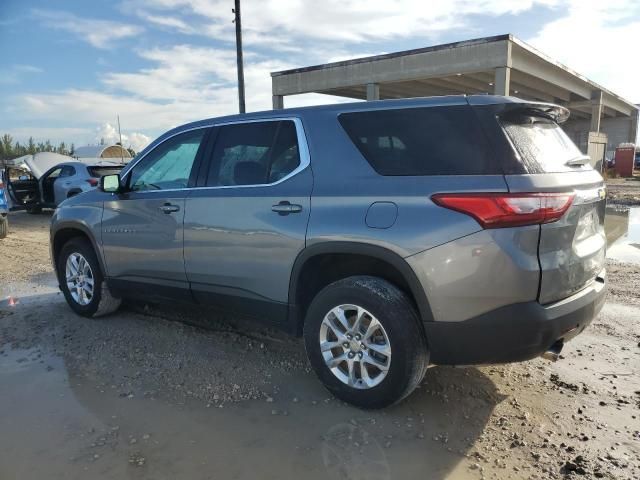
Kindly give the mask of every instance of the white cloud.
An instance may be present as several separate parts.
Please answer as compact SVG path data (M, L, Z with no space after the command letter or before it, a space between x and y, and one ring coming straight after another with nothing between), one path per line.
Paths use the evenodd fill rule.
M120 136L118 133L117 128L109 123L104 123L97 128L94 140L99 144L103 139L106 144L114 144L120 142ZM122 144L123 146L132 148L134 151L139 152L151 142L151 138L144 134L138 132L134 132L129 134L122 133Z
M640 102L640 91L638 79L640 75L640 65L635 54L635 48L638 44L637 38L640 33L640 3L635 0L609 0L605 2L589 0L571 0L566 15L545 25L536 36L528 40L536 48L617 94L636 102Z
M317 40L355 43L414 37L433 38L449 29L466 27L469 16L476 14L490 15L517 14L529 9L536 5L556 5L561 0L525 0L515 2L511 0L406 0L326 0L319 2L306 2L302 0L243 0L242 7L243 31L247 40L269 42L264 46L286 45L297 48L297 40L301 38ZM213 26L194 30L230 42L234 42L231 7L231 3L226 0L127 0L121 5L124 12L145 10L160 11L179 19L179 12L189 12L203 18L202 23L214 21Z
M105 49L109 49L114 47L113 42L117 40L138 35L145 29L141 27L117 21L111 21L78 17L70 13L59 11L40 9L33 9L32 13L48 27L68 32L98 48Z
M251 111L271 109L271 71L380 53L379 49L394 50L392 42L406 44L409 40L423 44L439 40L441 35L454 29L462 35L471 31L486 35L488 27L470 23L475 15L493 16L522 13L540 5L569 7L556 10L562 17L550 22L528 41L544 52L622 95L639 101L640 90L635 79L640 77L639 67L627 55L640 27L633 0L611 0L604 6L590 0L429 0L329 0L318 2L299 0L242 0L247 108ZM232 2L220 0L125 0L120 4L124 21L85 19L67 13L50 10L34 10L34 14L48 26L69 32L99 48L109 48L115 40L139 35L144 28L125 22L128 14L140 19L146 29L161 28L170 47L148 46L135 51L144 61L146 67L131 71L112 71L101 75L97 86L87 89L70 88L43 93L29 93L12 97L6 113L51 124L63 121L71 125L112 126L117 113L127 128L126 141L140 146L168 128L194 120L237 112L236 67ZM308 94L286 97L285 107L346 101L338 97ZM185 42L177 45L170 32L214 38L221 49L186 44L186 37L176 37ZM96 131L83 129L83 141L96 141Z

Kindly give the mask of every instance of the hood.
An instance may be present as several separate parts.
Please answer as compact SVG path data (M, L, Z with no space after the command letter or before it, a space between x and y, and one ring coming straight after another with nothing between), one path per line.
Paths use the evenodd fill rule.
M65 163L74 161L73 157L51 152L41 152L33 155L27 155L5 162L5 164L10 166L26 168L38 179L48 170L61 163Z

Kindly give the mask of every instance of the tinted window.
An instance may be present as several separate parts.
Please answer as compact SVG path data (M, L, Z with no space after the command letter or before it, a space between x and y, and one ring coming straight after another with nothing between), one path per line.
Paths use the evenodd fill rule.
M494 167L486 145L486 140L470 107L466 106L414 108L405 109L368 111L341 114L339 120L346 132L365 158L380 175L453 175L494 174L501 173L498 168Z
M589 164L581 166L570 166L565 163L583 156L580 151L558 124L549 118L517 113L512 113L502 118L501 122L503 127L518 153L527 171L531 173L560 172L591 168Z
M207 186L225 186L270 184L282 179L298 167L300 163L295 123L291 121L270 121L228 125L220 127L210 164L207 181Z
M76 171L74 167L70 166L63 166L63 167L59 175L59 177L67 177L75 175Z
M161 144L143 158L131 171L129 183L131 190L137 191L146 190L158 190L186 188L196 156L206 129L200 129L178 135Z

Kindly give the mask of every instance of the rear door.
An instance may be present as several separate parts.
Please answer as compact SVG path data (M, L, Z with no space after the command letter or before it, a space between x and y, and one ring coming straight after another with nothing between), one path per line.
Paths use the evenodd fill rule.
M580 290L595 280L604 269L606 249L606 238L604 230L605 202L604 180L589 164L589 159L580 152L558 124L544 113L534 110L513 110L500 116L500 123L517 155L516 159L527 173L505 175L510 192L565 192L575 194L571 207L561 219L555 222L540 225L539 257L541 269L541 279L539 301L544 304L563 299Z
M64 165L60 174L53 184L53 196L54 194L53 202L56 206L66 199L69 191L74 181L77 181L76 175L77 173L75 167L70 165Z
M188 279L195 297L202 303L222 304L245 313L259 313L261 317L278 322L285 319L290 273L297 256L305 246L305 236L310 210L312 178L307 147L301 123L296 119L275 119L225 125L217 128L216 137L202 163L203 169L199 188L194 189L186 200L184 257Z

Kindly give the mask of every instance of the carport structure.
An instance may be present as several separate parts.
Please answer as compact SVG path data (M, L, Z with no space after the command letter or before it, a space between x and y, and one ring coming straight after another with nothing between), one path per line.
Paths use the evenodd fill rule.
M484 94L511 95L526 99L565 105L571 112L570 120L562 126L583 151L588 151L594 161L601 160L605 149L611 151L621 142L635 142L638 123L638 108L632 103L548 57L510 34L446 44L271 73L272 79L273 109L283 108L285 96L312 92L364 100L372 100L427 96L466 94Z

